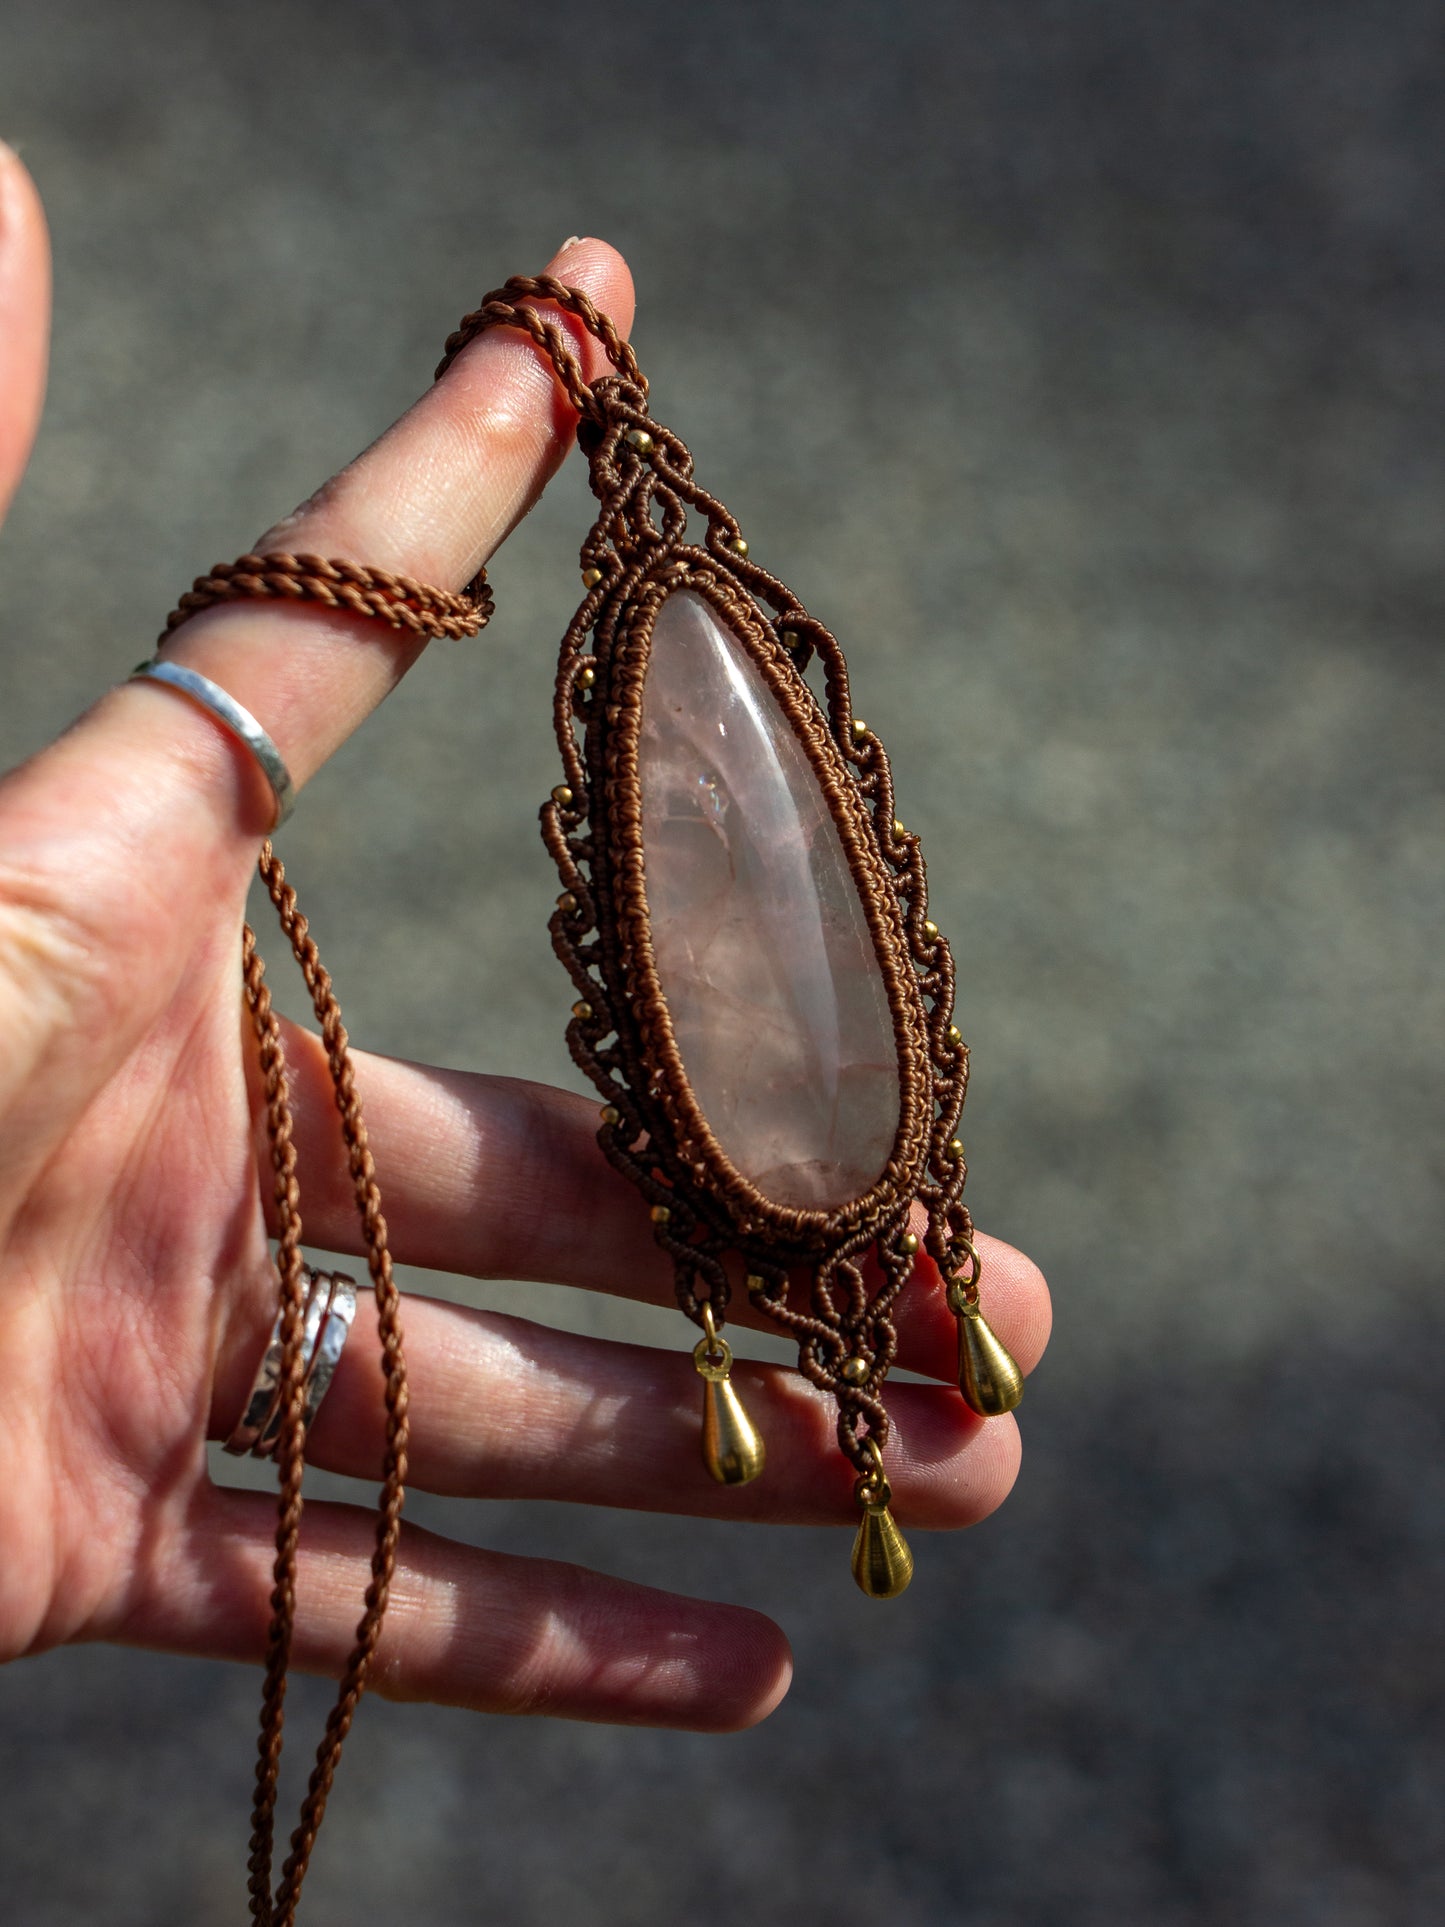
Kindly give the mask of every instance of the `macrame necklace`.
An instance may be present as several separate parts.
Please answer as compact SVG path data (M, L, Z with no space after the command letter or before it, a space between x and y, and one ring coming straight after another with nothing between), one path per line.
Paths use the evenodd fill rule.
M523 330L543 350L573 410L599 513L581 548L583 599L561 642L553 712L564 776L541 809L542 833L562 881L549 932L577 993L566 1038L601 1097L598 1144L646 1201L655 1238L672 1260L679 1306L701 1331L692 1356L702 1383L701 1457L716 1481L739 1486L764 1472L765 1445L733 1387L725 1318L737 1274L755 1309L796 1338L801 1373L837 1402L837 1442L855 1469L854 1579L869 1597L896 1597L911 1581L914 1560L890 1512L883 1391L897 1348L894 1312L923 1249L935 1262L958 1327L960 1392L986 1418L1013 1409L1023 1391L1019 1369L983 1319L959 1125L969 1056L953 1018L954 960L929 911L920 841L899 821L884 747L853 708L840 644L752 554L734 516L695 482L690 451L649 412L648 387L630 347L583 293L548 277L516 277L482 303L448 340L437 379L470 341L494 326ZM261 1055L279 1237L279 1511L250 1858L252 1919L265 1927L290 1927L341 1752L377 1647L396 1558L406 1470L407 1386L399 1306L380 1201L340 1010L292 890L268 840L259 870L308 984L326 1047L376 1300L386 1389L387 1447L371 1585L275 1896L270 1878L284 1697L294 1617L305 1425L302 1229L285 1058L253 933L244 931L244 987ZM285 554L249 555L199 578L169 619L161 641L198 610L234 598L312 599L435 637L476 635L492 613L485 571L457 594L354 563ZM573 315L602 345L613 372L588 385L564 329L528 304L541 299Z
M648 1201L655 1237L672 1259L679 1306L703 1331L693 1357L704 1382L703 1457L714 1479L739 1485L762 1473L765 1447L729 1382L730 1350L722 1332L732 1288L726 1255L738 1253L752 1304L797 1340L801 1372L836 1400L838 1444L857 1470L854 1578L870 1597L895 1597L910 1581L913 1559L891 1515L883 1458L890 1427L881 1392L896 1353L895 1306L923 1246L938 1265L959 1330L960 1388L975 1412L996 1416L1019 1402L1022 1377L979 1311L979 1258L962 1192L967 1170L957 1128L968 1079L968 1051L953 1020L954 961L929 910L920 841L896 818L890 765L878 737L853 711L840 644L752 554L734 516L695 481L689 449L649 413L648 387L631 350L585 297L551 280L517 278L463 322L441 366L484 327L523 326L545 350L574 408L599 514L580 549L584 597L561 643L553 716L565 776L542 809L542 832L564 884L549 928L578 994L567 1036L572 1055L603 1097L599 1145ZM587 386L563 332L517 302L542 297L575 314L603 346L615 372ZM821 699L803 673L817 658Z

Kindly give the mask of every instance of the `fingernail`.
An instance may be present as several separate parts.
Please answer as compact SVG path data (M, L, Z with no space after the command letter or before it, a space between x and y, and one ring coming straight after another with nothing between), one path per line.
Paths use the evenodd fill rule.
M572 235L566 239L558 250L554 259L559 259L575 247L580 246L587 237Z

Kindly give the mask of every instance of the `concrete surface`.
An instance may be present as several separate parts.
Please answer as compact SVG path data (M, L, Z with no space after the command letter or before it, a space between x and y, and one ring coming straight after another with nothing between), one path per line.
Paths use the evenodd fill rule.
M888 1613L854 1595L842 1537L510 1506L415 1506L451 1531L763 1606L787 1626L800 1661L793 1695L761 1730L723 1741L368 1705L357 1727L305 1901L311 1927L381 1918L425 1922L1080 1927L1412 1927L1445 1919L1439 1249L1441 532L1445 317L1440 14L1428 4L1049 4L520 7L8 2L0 21L0 130L28 155L56 228L58 309L52 398L33 472L0 545L0 762L25 755L139 656L180 584L245 543L379 430L418 391L455 316L574 231L606 234L629 253L642 294L637 339L659 406L770 563L850 642L859 704L894 752L904 817L924 835L940 919L960 943L962 1020L977 1063L967 1127L977 1217L1039 1257L1057 1295L1056 1342L1024 1405L1025 1470L1006 1510L970 1536L921 1544L919 1583ZM388 1050L566 1082L564 986L541 937L554 883L529 826L553 775L546 695L587 508L579 466L497 561L498 621L479 647L441 650L308 793L286 847L357 1037ZM239 1919L255 1676L241 1670L88 1649L15 1665L0 1677L0 1890L13 1927L198 1927ZM477 1298L681 1345L677 1321L493 1285Z

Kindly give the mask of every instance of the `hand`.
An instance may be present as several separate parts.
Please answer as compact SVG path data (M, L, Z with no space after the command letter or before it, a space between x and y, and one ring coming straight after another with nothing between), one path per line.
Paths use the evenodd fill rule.
M203 1448L235 1423L276 1309L262 1201L270 1181L238 991L242 908L272 801L255 765L201 710L152 685L110 692L66 736L0 783L0 1658L87 1638L256 1661L268 1619L274 1507L267 1495L212 1486ZM411 1483L441 1494L562 1499L769 1521L853 1524L852 1471L834 1445L832 1406L789 1369L740 1364L738 1384L771 1449L767 1477L739 1491L717 1488L698 1459L699 1392L687 1342L657 1351L557 1333L523 1320L408 1296L403 1311L412 1395ZM765 1716L786 1689L791 1664L783 1633L760 1614L654 1591L564 1565L487 1553L407 1527L372 1685L387 1694L483 1708L710 1729L738 1728ZM423 1266L670 1300L670 1277L638 1198L595 1147L596 1102L552 1089L357 1055L357 1071L397 1258ZM457 588L525 512L566 452L574 423L545 364L521 337L489 333L379 442L259 545L346 556ZM238 604L193 619L166 651L217 681L266 723L300 786L369 714L421 651L383 626L318 610ZM906 1527L964 1526L996 1507L1012 1483L1019 1448L1012 1420L977 1421L952 1388L955 1328L934 1279L904 1300L900 1363L944 1383L895 1385L888 1473ZM18 483L40 406L45 344L46 254L40 206L17 161L0 150L0 506ZM338 1674L350 1645L368 1575L373 1515L347 1505L310 1504L303 1525L295 1664ZM325 1249L359 1249L326 1066L316 1040L288 1026L307 1235ZM355 1332L307 1443L312 1464L371 1478L383 1451L380 1379L363 1299ZM1050 1316L1042 1280L1026 1258L984 1239L988 1316L1026 1368L1042 1352ZM633 298L625 263L600 241L573 243L550 266L627 325ZM594 343L577 335L586 374L601 372Z

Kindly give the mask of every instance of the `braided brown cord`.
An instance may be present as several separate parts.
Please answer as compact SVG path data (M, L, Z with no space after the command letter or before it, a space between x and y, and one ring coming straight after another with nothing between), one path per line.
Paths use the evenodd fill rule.
M597 417L595 395L582 376L581 367L564 330L524 303L544 299L577 317L602 346L614 368L646 396L647 385L632 350L609 317L599 312L585 293L549 276L510 278L503 287L486 296L479 308L464 318L445 344L443 356L434 374L439 381L465 347L479 335L494 327L509 327L527 333L549 358L559 383L579 417Z
M493 595L483 568L461 593L438 589L407 577L343 560L278 552L247 554L230 563L218 563L186 592L168 618L159 640L162 644L180 625L205 608L237 599L307 600L381 620L419 636L458 639L478 634L494 613Z
M300 1221L291 1110L281 1039L252 930L243 931L243 969L247 1000L260 1047L281 1240L284 1315L282 1385L285 1414L277 1450L280 1490L271 1623L268 1633L249 1868L252 1919L266 1927L292 1927L300 1892L344 1744L378 1644L397 1555L407 1462L407 1386L400 1313L380 1199L345 1030L331 983L284 871L268 842L263 848L259 869L312 997L331 1074L377 1304L387 1413L387 1441L371 1571L364 1609L320 1746L274 1902L270 1890L276 1797L281 1755L285 1680L294 1622L304 1445L301 1339Z
M243 979L246 999L257 1038L265 1090L268 1137L274 1176L274 1195L280 1234L277 1262L281 1283L283 1349L279 1388L282 1423L277 1448L280 1476L271 1616L267 1637L249 1868L253 1919L270 1921L270 1877L287 1671L294 1620L296 1551L302 1507L302 1409L304 1293L300 1258L301 1222L288 1083L281 1037L253 933L248 924L243 931Z
M282 1357L278 1395L283 1416L276 1452L279 1475L278 1516L248 1868L252 1919L262 1927L290 1927L341 1754L378 1645L397 1555L407 1462L407 1383L398 1292L393 1278L384 1217L340 1008L294 893L268 840L258 867L310 991L330 1069L377 1303L387 1414L387 1442L371 1572L363 1612L320 1746L274 1900L271 1891L275 1812L282 1747L286 1678L293 1636L304 1457L304 1291L300 1250L302 1231L292 1116L283 1047L254 934L247 924L243 936L243 986L260 1053L279 1236ZM167 618L160 642L203 609L234 600L307 601L377 619L418 636L458 639L480 633L495 610L485 568L459 593L366 565L308 554L250 552L199 577ZM505 297L546 296L574 313L601 342L615 365L643 383L631 351L584 294L541 277L515 280L463 321L448 342L438 378L470 339L500 319L526 328L547 351L581 414L591 408L591 396L562 330Z
M380 1635L397 1554L407 1465L408 1395L398 1292L393 1275L385 1222L345 1030L332 985L282 867L268 843L263 847L259 869L308 987L326 1051L377 1303L387 1418L387 1440L370 1581L352 1649L317 1755L274 1906L273 1927L291 1927L301 1888L346 1737L364 1688ZM300 1461L305 1438L299 1425L281 1443L284 1489L288 1449Z

